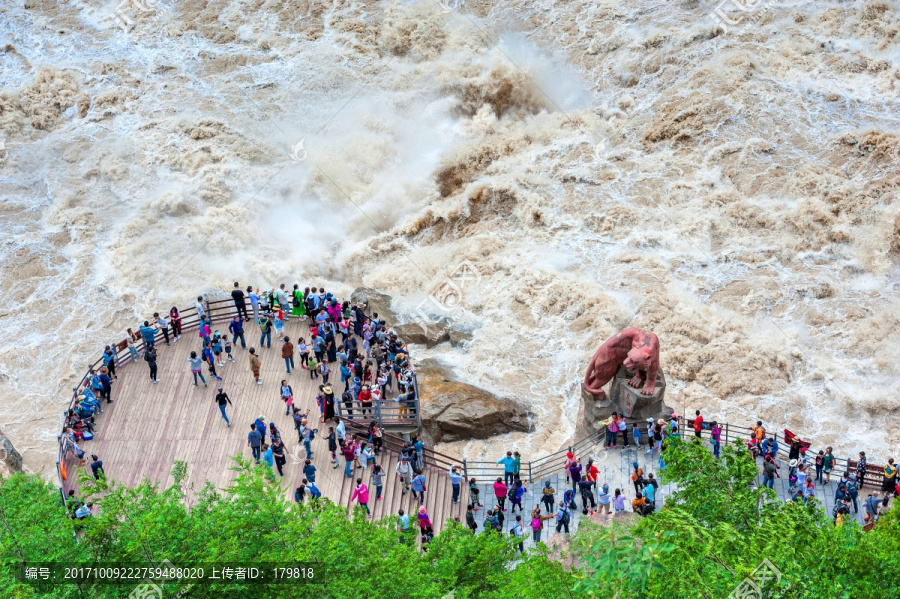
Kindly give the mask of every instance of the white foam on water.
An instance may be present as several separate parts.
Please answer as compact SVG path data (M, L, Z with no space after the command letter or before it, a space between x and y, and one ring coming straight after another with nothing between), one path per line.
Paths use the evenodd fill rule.
M900 157L896 76L900 47L890 33L899 21L897 4L781 3L756 25L724 34L708 16L714 4L500 1L486 12L443 13L436 2L333 6L269 3L252 12L241 3L182 2L156 17L129 12L138 27L126 34L110 18L118 3L89 0L76 4L5 7L0 33L11 45L1 56L0 134L8 154L0 164L2 282L0 334L17 342L0 348L0 423L35 470L51 473L59 415L74 381L102 347L153 311L186 304L200 292L222 293L236 279L265 288L281 282L324 285L345 294L361 284L391 293L406 319L463 260L477 267L481 280L466 287L460 326L474 333L467 348L422 350L449 363L463 379L525 402L536 415L536 431L444 447L476 460L515 445L524 455L555 450L574 434L582 371L598 345L623 327L641 326L659 334L671 405L737 423L764 419L773 429L783 425L849 456L864 448L875 462L900 449L895 390L900 374L887 349L897 345Z

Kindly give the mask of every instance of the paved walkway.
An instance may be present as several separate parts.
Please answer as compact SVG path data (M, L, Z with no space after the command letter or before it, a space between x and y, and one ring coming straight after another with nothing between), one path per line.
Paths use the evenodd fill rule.
M295 393L295 406L310 410L312 424L320 422L315 398L321 379L310 379L308 371L298 369L287 375L280 344L273 332L272 348L259 348L258 326L248 321L244 328L249 347L255 347L262 363L260 387L255 384L250 368L247 350L233 349L234 362L217 369L223 381L208 380L208 386L194 386L187 357L192 350L200 352L201 342L196 330L186 331L179 341L169 346L158 342L158 385L149 381L149 369L143 361L121 365L112 392L113 404L104 406L104 414L98 415L95 439L81 444L87 455L97 454L103 461L107 477L131 487L146 479L167 486L174 482L170 474L175 459L188 463L187 494L195 496L207 480L225 489L236 475L231 457L238 453L250 458L246 440L250 425L260 413L280 429L288 452L284 478L279 481L288 499L293 501L293 491L300 483L305 452L280 397L280 381L286 378ZM339 455L340 469L332 468L325 438L328 426L322 426L313 444L319 491L339 505L348 506L358 475L370 486L370 507L377 518L397 513L401 508L411 515L418 506L394 484L397 455L385 451L379 461L386 470L383 500L375 501L375 489L369 485L369 475L357 469L352 479L344 476L344 460ZM466 491L460 504L452 504L450 484L444 469L426 468L427 485L426 506L438 532L445 521L455 516L465 516ZM235 404L226 408L233 426L227 427L213 398L220 384ZM307 324L292 318L286 325L286 335L295 343L301 335L308 338ZM66 463L69 474L64 490L75 487L75 459L68 457ZM215 319L213 329L227 331L228 320ZM344 389L338 377L333 376L336 395Z
M627 449L606 450L599 444L577 456L586 464L591 457L599 471L598 480L599 485L608 484L611 495L617 487L626 494L626 511L631 511L631 501L635 496L634 486L630 478L633 462L637 461L646 474L652 473L659 480L659 465L656 453L646 454L646 445L639 450L630 445ZM523 518L526 528L526 534L530 534L530 513L540 501L544 481L549 480L556 491L555 499L557 503L561 500L564 490L571 487L571 482L567 482L561 467L559 473L527 485L528 492L523 499L524 514ZM828 485L816 485L815 495L824 505L829 517L834 504L834 496L839 478L833 478ZM498 505L491 482L479 486L481 500L486 509ZM774 490L782 502L789 498L786 465L782 465L784 479L776 479ZM676 489L675 485L665 484L658 489L656 506L662 506L664 502ZM573 514L570 532L575 533L583 514L579 511ZM514 525L514 516L508 510L505 514L504 533ZM550 533L555 532L552 521L547 521L541 537L546 542ZM476 517L479 532L483 531L484 509ZM860 524L864 524L864 510L861 502L856 517ZM580 510L583 506L580 493L576 493L576 502ZM863 501L872 488L868 487L861 492ZM534 545L529 536L525 544L526 548ZM757 485L763 485L762 476L757 475ZM761 468L761 458L756 462Z

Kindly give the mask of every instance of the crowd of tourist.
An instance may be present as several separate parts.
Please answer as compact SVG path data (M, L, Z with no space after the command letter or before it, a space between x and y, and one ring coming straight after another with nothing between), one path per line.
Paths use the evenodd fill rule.
M407 347L377 313L367 315L364 305L343 301L323 288L298 288L259 292L235 283L232 295L236 313L222 333L214 327L209 303L201 296L196 299L198 346L188 359L194 386L224 379L218 370L235 361L236 350L246 351L254 382L261 386L261 351L271 348L273 331L288 375L299 366L313 380L321 379L316 397L318 423L311 422L310 413L294 405L294 391L287 379L280 380L279 393L305 451L301 484L293 491L296 502L319 499L312 443L321 431L334 469L344 460L344 476L355 480L351 499L371 516L370 501L381 501L386 478L395 475L404 495L409 491L418 505L416 516L424 545L435 533L424 502L427 489L424 444L416 438L404 444L393 472L387 473L379 462L385 436L375 416L390 400L396 404L392 418L414 418L417 407L416 387ZM592 458L583 463L570 451L564 462L565 488L555 489L550 480L532 489L535 505L525 522L523 502L533 481L522 480L520 452L510 451L498 461L504 472L492 485L496 502L480 520L485 531L503 531L508 509L514 517L507 528L523 550L525 527L530 525L534 541L539 542L546 522L552 520L556 532L569 532L574 512L581 511L583 515L606 514L630 510L647 517L657 508L659 481L633 461L630 475L635 495L602 481ZM122 344L106 346L98 368L92 368L66 417L62 440L64 451L73 453L82 466L87 462L82 443L93 438L95 418L112 399L119 350L127 350L130 362L145 361L152 384L158 383L158 343L173 344L182 339L182 316L174 306L165 317L156 312L138 328L138 334L129 328ZM860 490L868 473L864 452L852 468L842 472L836 482L834 516L837 523L862 502L867 521L874 521L900 489L893 459L884 467L882 487L861 501ZM625 416L614 413L605 422L605 451L632 446L655 456L663 469L663 440L681 434L679 416L627 423ZM809 444L785 431L788 454L786 471L790 500L808 502L816 485L829 485L837 463L830 447L813 456L807 455ZM255 462L267 464L283 477L287 451L279 428L260 414L250 427L246 443ZM746 446L761 463L763 484L771 489L782 468L778 442L758 421ZM484 508L476 478L465 478L463 466L454 463L448 470L454 505L460 502L464 483L470 492L464 522L473 532L478 530L477 512ZM713 454L719 458L723 432L718 422L706 422L698 409L687 425L698 439L706 432ZM293 340L285 334L285 323L293 317L307 324L308 335ZM232 426L226 410L233 402L221 385L214 398L227 427ZM259 349L248 347L246 324L251 323L260 330ZM72 517L85 517L85 507L69 494ZM348 432L348 421L369 422L366 431ZM91 468L95 477L103 476L102 461L93 454ZM330 377L336 370L343 388L339 397L335 394ZM409 516L400 510L401 528L409 530Z

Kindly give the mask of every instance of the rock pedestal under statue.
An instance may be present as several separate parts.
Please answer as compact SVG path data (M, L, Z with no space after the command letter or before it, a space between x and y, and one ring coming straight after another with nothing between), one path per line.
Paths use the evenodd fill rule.
M664 404L664 396L666 385L663 371L659 370L655 385L653 395L642 395L639 390L628 385L628 381L634 376L634 372L629 372L625 367L620 365L612 381L610 391L607 397L598 401L595 396L582 387L582 392L585 408L584 413L585 423L591 431L602 428L597 422L606 419L614 412L623 415L628 419L667 418L673 411Z

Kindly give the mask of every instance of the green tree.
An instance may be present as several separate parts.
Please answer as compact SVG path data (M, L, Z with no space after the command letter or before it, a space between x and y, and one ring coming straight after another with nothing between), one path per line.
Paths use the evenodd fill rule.
M575 578L542 554L517 558L511 537L491 534L476 535L453 523L433 540L425 554L400 532L396 517L372 523L359 509L352 514L326 500L300 505L285 501L282 488L271 482L264 469L238 457L235 461L236 478L229 488L218 490L207 484L190 502L185 491L186 465L177 462L172 472L174 483L167 488L145 482L133 488L81 476L80 496L100 508L96 515L84 521L71 521L62 506L59 491L32 475L17 474L0 482L0 597L102 598L128 597L140 581L119 585L78 584L36 587L15 580L16 566L26 562L77 562L100 565L118 562L158 566L165 561L180 566L203 564L280 564L286 566L302 561L321 564L322 585L258 585L239 583L186 586L166 584L165 597L173 597L183 588L182 597L304 597L315 598L405 597L440 598L455 590L455 597L507 597L511 580L521 585L517 597L568 597ZM547 577L538 590L526 581L533 576Z
M617 597L719 598L727 596L745 580L759 575L760 569L775 568L764 588L770 598L814 598L897 597L898 564L894 557L900 549L897 509L892 510L873 531L866 533L853 520L838 528L815 501L808 505L797 502L782 503L771 490L758 487L754 481L758 470L755 461L742 445L725 446L719 461L699 442L670 438L664 450L663 481L674 483L678 489L658 512L625 525L607 528L588 525L581 528L573 547L581 563L579 589L592 596Z

